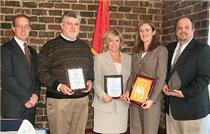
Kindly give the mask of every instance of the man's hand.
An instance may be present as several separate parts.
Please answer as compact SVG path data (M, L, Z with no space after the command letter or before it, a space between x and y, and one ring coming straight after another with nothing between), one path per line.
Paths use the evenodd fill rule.
M38 96L36 94L32 94L32 96L29 101L25 103L25 105L27 108L31 108L35 106L36 106L36 105L38 101Z
M38 96L36 94L32 94L32 96L30 100L29 100L31 104L32 102L33 107L34 106L37 104L38 100Z
M87 80L86 83L86 90L82 91L86 93L90 91L91 91L91 90L93 86L93 84L91 80Z
M60 86L60 90L63 94L68 95L73 95L75 93L65 84L61 84Z
M167 84L166 83L163 87L163 92L168 96L173 96L177 97L184 98L184 96L181 90L179 89L180 90L176 89L175 89L171 91L170 91Z
M32 108L33 106L33 105L30 101L29 99L29 101L25 103L25 107L28 108Z
M184 96L181 90L174 90L171 92L171 96L173 96L177 97L184 98Z

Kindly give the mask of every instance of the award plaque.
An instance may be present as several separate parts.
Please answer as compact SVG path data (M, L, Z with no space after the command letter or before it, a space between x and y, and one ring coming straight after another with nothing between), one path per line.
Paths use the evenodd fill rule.
M77 68L75 69L67 69L67 77L69 84L69 85L71 89L76 91L76 90L80 91L78 90L84 90L86 89L85 82L85 81L82 68Z
M178 71L174 71L169 80L168 83L169 90L172 91L175 89L176 89L176 90L181 88L181 81L179 76Z
M149 99L150 96L152 91L155 84L155 79L151 78L141 75L137 75L133 85L133 87L130 94L130 98L131 102L136 103L141 105L144 102Z
M113 98L119 98L123 93L123 78L122 80L123 76L121 75L108 75L104 76L104 84L105 92L110 96Z

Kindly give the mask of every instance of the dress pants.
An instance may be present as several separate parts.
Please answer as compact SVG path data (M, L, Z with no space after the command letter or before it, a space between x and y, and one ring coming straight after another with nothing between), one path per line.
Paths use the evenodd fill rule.
M88 114L88 106L89 100L88 96L85 97L73 99L61 99L47 98L47 115L50 132L50 134L85 134L86 122L87 122Z
M166 130L167 134L210 134L210 130L209 132L208 128L210 124L209 122L208 124L208 120L210 116L207 116L203 118L195 120L185 120L183 121L175 120L171 114L171 112L169 109L169 114L170 115L166 114Z
M157 134L158 132L159 124L160 120L161 108L161 99L159 99L155 104L154 102L150 109L145 110L140 107L142 106L135 104L131 104L130 107L130 134Z
M30 121L30 122L35 128L35 122L36 108L34 107L30 108L25 108L24 112L23 110L23 115L22 119L26 119Z

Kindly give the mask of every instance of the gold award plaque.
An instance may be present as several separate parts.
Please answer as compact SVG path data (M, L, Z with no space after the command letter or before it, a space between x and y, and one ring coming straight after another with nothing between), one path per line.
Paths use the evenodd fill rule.
M153 89L155 83L155 79L151 78L141 75L137 75L136 79L133 86L133 89L131 90L130 97L131 102L139 104L145 103L144 102L149 99L150 96Z

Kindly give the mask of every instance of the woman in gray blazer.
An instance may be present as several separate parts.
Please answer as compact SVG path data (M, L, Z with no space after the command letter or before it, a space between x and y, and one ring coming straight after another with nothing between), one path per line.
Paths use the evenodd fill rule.
M127 131L128 113L128 109L129 105L125 102L123 100L123 96L120 96L120 98L116 99L113 98L105 92L104 81L104 76L115 75L122 75L123 93L126 86L126 83L130 74L131 68L131 56L120 52L120 51L124 44L124 40L122 35L116 30L112 30L105 34L105 35L103 39L103 43L105 48L107 51L102 53L95 56L94 63L94 70L95 76L94 89L95 93L94 98L92 105L94 108L94 132L99 133L124 133Z
M147 100L141 105L131 103L130 108L130 134L157 134L158 130L161 111L161 102L163 97L161 91L166 77L168 52L166 48L159 43L159 39L156 33L155 28L150 22L146 21L138 24L136 38L136 44L133 50L132 59L132 69L131 74L127 83L126 92L126 100L129 101L129 94L132 88L136 75L144 75L144 76L156 79L155 85L151 94L151 97Z

